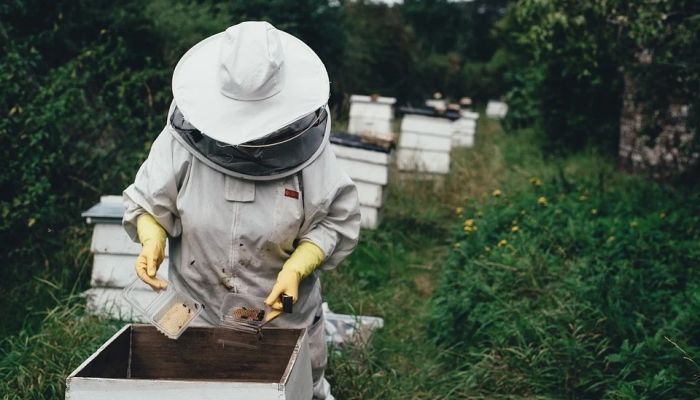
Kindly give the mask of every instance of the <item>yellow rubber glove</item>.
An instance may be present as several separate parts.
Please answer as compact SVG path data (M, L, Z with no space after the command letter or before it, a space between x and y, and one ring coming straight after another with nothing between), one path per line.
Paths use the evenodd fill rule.
M156 221L152 215L145 213L138 217L137 222L137 230L140 241L142 245L142 250L136 261L135 268L139 278L156 290L164 289L167 285L166 281L156 278L156 273L164 258L164 253L167 235L163 227Z
M265 302L265 304L276 310L282 310L281 294L285 294L293 298L293 303L296 303L298 299L298 290L301 280L312 273L318 267L323 263L325 256L323 252L318 246L311 242L307 241L303 241L297 247L278 273L277 280Z

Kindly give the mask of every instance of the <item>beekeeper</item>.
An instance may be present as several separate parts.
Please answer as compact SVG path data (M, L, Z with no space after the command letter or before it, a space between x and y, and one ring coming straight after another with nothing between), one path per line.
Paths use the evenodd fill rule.
M281 310L281 294L293 296L294 312L272 321L269 325L290 328L308 328L315 399L331 398L329 384L324 378L326 360L319 269L332 269L351 253L358 240L360 217L357 191L349 177L339 167L329 144L330 118L327 102L329 97L329 79L323 63L305 43L265 22L244 22L206 39L191 48L175 67L172 84L174 98L165 127L153 144L147 159L140 168L133 183L123 192L126 208L123 223L130 237L144 245L135 265L138 276L157 290L167 284L156 277L156 270L164 258L165 238L169 239L170 281L177 289L187 292L205 305L203 320L212 325L219 324L222 301L229 292L244 293L267 298L266 303Z

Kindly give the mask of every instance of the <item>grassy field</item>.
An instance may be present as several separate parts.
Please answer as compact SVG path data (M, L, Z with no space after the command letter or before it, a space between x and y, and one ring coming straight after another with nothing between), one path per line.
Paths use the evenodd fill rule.
M465 209L488 203L497 189L506 195L529 191L533 175L546 182L561 176L594 178L602 174L618 176L610 162L592 153L581 154L562 159L545 159L539 149L537 136L532 130L505 135L498 123L483 118L479 121L476 148L455 150L450 174L442 181L423 181L396 175L391 179L383 223L377 231L364 231L359 246L346 263L323 277L325 298L334 312L382 316L386 326L376 333L371 347L338 349L331 353L328 376L338 399L371 399L512 398L574 398L578 396L542 395L536 391L521 390L528 381L509 381L507 373L500 377L502 385L521 389L504 392L479 384L485 378L469 368L455 364L455 360L463 361L456 352L474 350L445 342L443 333L434 329L441 319L436 295L445 291L440 278L447 269L454 270L454 256L460 237ZM62 398L64 377L118 328L119 323L86 316L80 299L74 296L58 299L59 305L44 315L40 323L29 325L3 342L0 363L0 392L4 399L29 399Z

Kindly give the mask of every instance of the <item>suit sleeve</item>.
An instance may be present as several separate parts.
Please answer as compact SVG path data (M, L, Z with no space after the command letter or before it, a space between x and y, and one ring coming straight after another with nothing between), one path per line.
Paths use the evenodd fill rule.
M153 143L148 156L137 172L134 182L123 193L123 201L126 208L122 223L127 233L133 241L138 242L136 223L138 217L144 213L150 213L171 237L180 236L182 229L176 202L179 190L186 175L190 161L186 151L172 136L166 127Z
M322 268L327 270L334 268L346 258L355 248L359 239L360 225L360 213L358 196L356 187L347 175L343 174L339 182L327 195L324 200L311 214L311 219L310 229L301 235L300 240L310 241L315 244L324 252L325 260Z

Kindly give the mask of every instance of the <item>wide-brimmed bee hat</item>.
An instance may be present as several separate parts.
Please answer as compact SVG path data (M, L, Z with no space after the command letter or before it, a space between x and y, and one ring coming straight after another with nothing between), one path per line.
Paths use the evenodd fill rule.
M184 119L205 136L221 143L236 146L258 141L301 122L312 114L322 112L328 101L330 91L328 74L322 61L304 42L266 22L250 21L235 25L196 44L178 62L173 75L172 86L175 102Z

